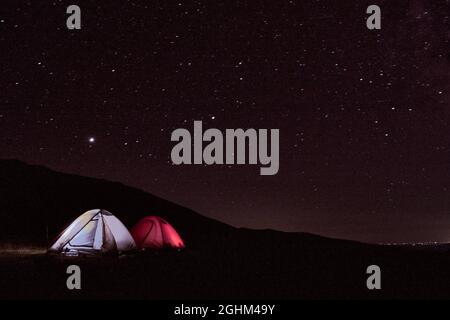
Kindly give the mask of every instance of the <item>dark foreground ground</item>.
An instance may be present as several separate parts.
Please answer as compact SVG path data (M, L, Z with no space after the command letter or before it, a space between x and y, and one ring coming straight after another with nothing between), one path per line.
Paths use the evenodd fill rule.
M408 247L376 246L349 241L329 239L304 233L287 233L265 230L237 229L202 216L190 210L141 191L116 183L55 172L42 167L32 166L13 160L0 160L0 299L28 298L33 299L110 298L176 299L305 299L450 298L450 250L448 246ZM145 215L159 215L169 221L179 232L188 247L184 252L166 252L117 258L96 258L74 259L46 256L45 249L60 232L82 212L96 208L104 208L117 215L129 228ZM366 287L366 268L373 264L380 266L382 273L381 280L382 290L370 292ZM82 289L69 291L66 286L66 268L72 264L80 265L82 274ZM25 244L44 249L26 250ZM13 247L5 251L5 244Z
M41 253L15 254L11 253L0 255L0 299L26 298L31 299L90 299L94 298L107 299L257 299L321 299L440 298L450 298L450 253L400 250L390 248L354 249L315 248L307 249L292 245L293 252L271 248L237 249L230 251L222 249L206 252L190 250L178 252L116 258L65 258L51 257ZM365 269L371 264L378 264L382 270L382 289L376 292L367 290ZM72 264L80 265L82 274L82 289L69 291L66 287L66 267Z

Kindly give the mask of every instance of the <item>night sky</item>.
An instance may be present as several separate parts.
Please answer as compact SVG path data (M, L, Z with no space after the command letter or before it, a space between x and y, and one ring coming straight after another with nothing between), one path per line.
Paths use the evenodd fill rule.
M75 1L3 1L0 8L0 158L13 158L67 172L113 180L137 187L235 226L309 232L328 236L376 242L450 241L450 54L449 1L317 1ZM259 165L172 166L170 155L174 143L169 140L175 128L193 129L193 120L203 120L203 128L280 128L280 170L276 176L259 176ZM69 31L66 27L66 7L77 3L82 9L82 30ZM382 12L382 29L370 31L366 26L366 7L371 4L380 5Z

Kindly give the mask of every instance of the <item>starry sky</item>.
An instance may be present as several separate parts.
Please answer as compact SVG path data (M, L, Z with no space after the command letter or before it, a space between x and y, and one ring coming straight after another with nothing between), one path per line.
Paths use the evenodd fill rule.
M449 20L450 4L448 0L348 1L297 0L261 1L22 1L3 0L0 14L0 158L14 158L62 171L117 181L142 189L234 226L309 232L328 236L377 242L450 241L450 35ZM192 131L194 120L202 120L204 128L280 128L280 170L276 176L259 176L259 166L176 166L171 163L171 131L183 127ZM66 27L66 7L78 3L82 12L82 29L69 31ZM366 9L369 4L378 4L382 11L382 30L367 30Z

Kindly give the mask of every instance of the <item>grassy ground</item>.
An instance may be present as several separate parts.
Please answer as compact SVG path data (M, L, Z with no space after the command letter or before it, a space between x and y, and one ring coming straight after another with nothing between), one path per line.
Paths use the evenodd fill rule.
M450 298L450 258L447 252L395 251L390 248L376 248L373 252L357 248L304 250L295 256L281 248L277 251L260 249L249 251L245 249L228 251L221 250L213 251L191 250L154 254L99 258L65 258L48 256L42 252L43 248L7 248L0 253L0 298L5 299L23 298L32 299L212 299L247 299L251 298L272 299L343 299L360 298L367 299L390 298ZM369 291L366 287L366 267L370 264L378 264L382 270L382 291ZM67 267L73 264L80 266L82 274L82 290L68 290L66 286Z
M8 256L15 257L22 257L38 255L43 255L47 252L45 247L33 246L20 246L11 244L9 245L4 245L0 246L0 257Z

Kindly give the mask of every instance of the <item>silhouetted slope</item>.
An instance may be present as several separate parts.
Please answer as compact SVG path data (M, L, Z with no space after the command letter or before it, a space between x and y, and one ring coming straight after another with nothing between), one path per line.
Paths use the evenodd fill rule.
M232 227L202 216L190 210L137 189L125 186L119 183L56 172L41 166L32 166L16 160L0 160L0 242L13 242L39 244L47 244L47 228L50 242L71 222L82 213L90 209L99 208L107 209L118 216L129 229L141 218L148 215L158 215L164 217L178 230L188 245L200 245L215 235L228 232Z
M189 247L210 247L215 249L219 246L232 247L236 245L247 247L260 246L271 248L279 245L278 241L289 243L301 239L304 244L330 244L338 241L311 235L296 233L287 233L265 230L237 229L223 223L205 217L190 210L135 188L128 187L120 183L57 172L41 166L29 165L17 160L0 160L0 220L0 242L10 242L48 245L65 227L83 212L96 208L104 208L117 215L129 229L141 218L148 215L157 215L167 219L178 231Z
M0 160L0 243L47 244L62 231L64 227L84 211L95 208L104 208L114 213L129 227L145 215L159 215L169 220L186 242L187 250L180 253L158 253L146 256L137 255L123 259L86 259L76 260L86 274L81 292L73 292L65 288L67 260L42 255L9 257L0 251L0 298L170 298L174 299L205 298L274 298L278 299L311 298L387 298L450 297L450 256L446 247L419 250L363 244L351 241L330 239L305 233L287 233L270 230L238 229L200 215L190 210L144 192L118 183L60 173L38 166L31 166L15 160ZM366 285L366 267L372 264L379 265L383 269L382 291L368 291ZM47 241L47 225L49 237Z

